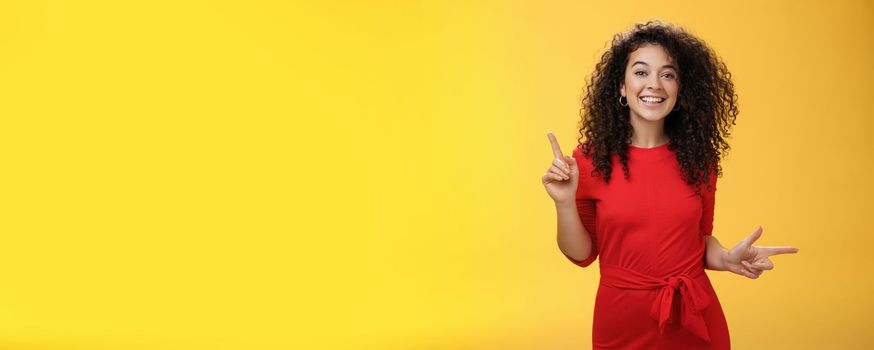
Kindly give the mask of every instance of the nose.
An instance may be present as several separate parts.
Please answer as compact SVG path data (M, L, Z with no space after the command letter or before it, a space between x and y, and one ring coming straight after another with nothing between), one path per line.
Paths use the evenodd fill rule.
M655 90L659 90L662 88L660 79L657 77L654 78L652 78L648 79L646 86L648 89Z

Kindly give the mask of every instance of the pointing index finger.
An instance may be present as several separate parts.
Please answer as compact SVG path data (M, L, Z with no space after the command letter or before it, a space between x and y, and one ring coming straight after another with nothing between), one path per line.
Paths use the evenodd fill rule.
M768 256L783 254L793 254L798 252L798 248L787 246L783 246L779 247L756 247Z
M557 140L554 135L550 132L547 135L550 141L552 148L554 156L554 158L559 159L563 159L563 154L561 150Z

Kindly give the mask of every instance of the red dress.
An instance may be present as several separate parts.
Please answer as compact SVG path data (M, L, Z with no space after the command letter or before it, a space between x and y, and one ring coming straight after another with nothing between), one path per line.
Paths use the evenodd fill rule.
M618 154L613 156L613 168L609 185L591 175L593 166L590 158L584 157L579 146L572 152L580 171L580 180L576 195L578 211L584 226L593 237L593 251L587 259L581 261L565 256L579 266L587 267L600 255L600 281L594 307L593 330L593 349L730 349L730 339L723 311L704 269L705 236L712 233L714 194L702 186L701 195L695 195L695 187L684 182L673 150L669 150L669 143L652 148L629 147L629 179L625 180ZM716 175L711 173L709 181L715 192Z

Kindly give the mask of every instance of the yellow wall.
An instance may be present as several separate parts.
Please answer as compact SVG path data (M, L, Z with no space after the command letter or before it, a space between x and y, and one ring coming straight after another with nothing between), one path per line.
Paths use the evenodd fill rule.
M711 273L737 349L868 349L874 347L872 183L874 64L874 7L866 1L796 2L669 2L401 1L342 2L232 1L2 1L0 8L0 342L3 349L588 349L598 264L583 270L563 258L555 243L555 211L539 180L552 158L545 132L553 130L567 154L575 144L578 99L586 77L611 36L641 19L660 18L686 26L716 49L734 74L741 111L717 196L714 234L729 247L762 225L762 245L796 245L801 253L773 258L777 268L755 281L727 273Z

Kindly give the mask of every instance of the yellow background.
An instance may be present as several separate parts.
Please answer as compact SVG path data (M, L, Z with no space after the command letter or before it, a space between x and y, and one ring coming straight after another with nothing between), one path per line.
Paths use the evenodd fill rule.
M717 194L714 235L730 247L762 224L762 245L796 245L800 254L775 257L776 269L754 281L724 272L711 272L737 349L868 349L874 347L872 231L872 101L874 74L874 6L864 1L695 2L449 1L292 2L264 1L2 1L0 9L0 349L589 349L592 311L597 282L597 264L583 270L562 257L555 242L555 209L539 181L552 159L546 131L555 132L566 154L575 146L578 99L588 75L612 35L643 19L660 18L686 26L716 49L734 75L741 111Z

